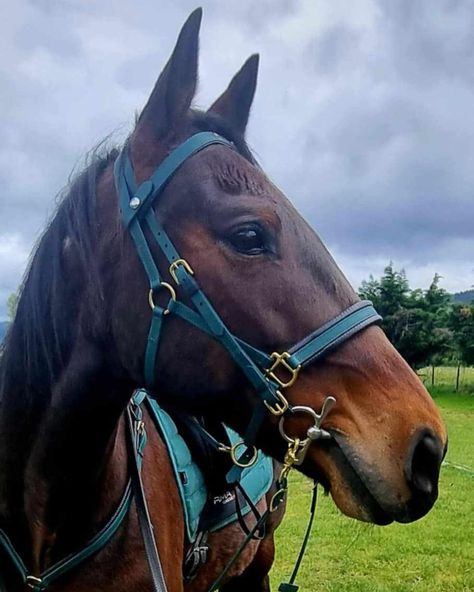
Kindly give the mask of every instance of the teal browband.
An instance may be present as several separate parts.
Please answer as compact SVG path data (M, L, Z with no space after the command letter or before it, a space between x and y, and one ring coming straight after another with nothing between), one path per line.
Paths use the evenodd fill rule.
M153 389L156 385L155 371L158 349L163 321L167 314L175 314L209 335L222 344L242 370L260 397L242 442L233 456L236 465L228 475L229 482L237 480L243 468L248 465L255 456L255 440L266 409L278 416L291 414L292 409L283 394L283 389L293 385L300 369L319 358L364 328L382 320L369 301L358 302L296 345L288 352L268 354L250 345L231 333L198 284L190 264L179 254L163 227L158 220L152 206L170 179L183 163L195 154L211 145L221 145L226 149L235 150L233 144L218 134L211 132L200 132L190 137L168 155L149 179L137 186L131 161L125 149L116 160L114 171L122 218L132 237L149 281L149 301L152 311L152 315L145 355L144 375L147 388ZM169 263L169 273L175 285L180 287L192 302L194 309L177 300L175 286L162 278L154 259L144 231L146 227ZM158 306L154 300L154 294L161 289L167 290L171 298L165 307Z

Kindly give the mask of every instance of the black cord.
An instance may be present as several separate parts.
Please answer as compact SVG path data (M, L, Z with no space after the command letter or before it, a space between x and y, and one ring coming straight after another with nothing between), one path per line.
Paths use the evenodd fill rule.
M317 484L315 484L313 488L310 510L310 514L306 530L294 568L290 577L289 582L282 582L278 588L279 592L297 592L299 587L294 583L297 575L309 541L310 536L315 515L317 496Z

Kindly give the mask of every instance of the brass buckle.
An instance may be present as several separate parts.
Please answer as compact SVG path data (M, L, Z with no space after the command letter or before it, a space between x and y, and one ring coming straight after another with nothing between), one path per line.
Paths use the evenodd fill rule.
M288 361L292 356L287 352L280 353L278 352L273 352L270 357L274 360L272 365L265 371L266 375L276 382L281 388L286 388L292 386L295 382L297 380L301 365L298 365L295 369ZM277 375L276 371L279 366L282 366L285 372L289 373L289 380L282 378Z
M172 262L170 266L169 267L169 272L174 281L179 286L179 282L177 277L176 270L180 265L184 267L187 272L191 275L195 275L193 270L189 264L185 259L177 259L176 261Z
M239 461L237 457L237 453L240 448L246 444L242 441L239 441L231 447L230 451L230 455L233 463L238 466L242 468L246 468L252 466L256 462L258 455L258 451L255 446L251 447L253 448L252 457L245 463Z
M282 394L278 389L275 393L280 401L273 404L271 404L264 400L264 403L268 410L275 416L280 416L284 414L287 410L289 408L289 404L286 398Z
M163 288L167 289L170 295L170 300L176 301L177 297L175 289L169 283L165 282L161 282L159 288ZM157 306L155 303L153 298L154 296L154 289L150 289L148 296L148 301L151 308L153 311ZM169 307L163 310L163 315L166 315L170 313Z

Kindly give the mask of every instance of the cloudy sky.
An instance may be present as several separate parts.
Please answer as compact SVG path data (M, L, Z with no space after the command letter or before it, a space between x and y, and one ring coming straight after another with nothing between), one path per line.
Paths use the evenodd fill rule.
M354 285L371 274L379 275L389 260L406 269L412 285L426 288L435 271L441 274L447 290L469 289L474 283L474 8L472 0L249 0L203 0L204 18L201 33L200 89L195 103L201 107L208 106L251 52L261 53L259 85L249 130L249 141L266 171L317 229ZM0 319L5 316L5 299L18 285L32 247L53 208L57 194L87 151L110 133L118 143L129 131L135 112L144 103L173 46L179 28L199 0L16 0L3 8L0 29Z

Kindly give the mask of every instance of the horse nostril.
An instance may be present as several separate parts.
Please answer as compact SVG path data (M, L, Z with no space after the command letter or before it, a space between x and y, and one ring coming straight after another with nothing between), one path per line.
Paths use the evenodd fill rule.
M407 480L413 495L413 500L418 507L431 507L437 497L438 489L438 482L440 467L443 456L443 450L437 438L428 430L424 430L415 436L412 443L411 453L408 458L405 470Z

